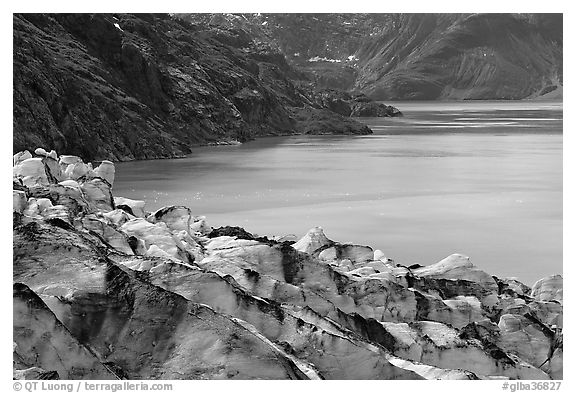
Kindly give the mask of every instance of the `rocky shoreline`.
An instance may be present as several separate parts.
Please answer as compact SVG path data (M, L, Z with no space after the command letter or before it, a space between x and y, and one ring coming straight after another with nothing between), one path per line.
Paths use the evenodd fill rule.
M13 19L14 44L13 61L14 73L13 152L35 149L38 145L80 156L88 160L133 161L145 159L182 157L190 153L193 146L245 142L263 136L306 134L369 134L373 131L353 118L360 116L390 117L401 114L396 108L376 102L361 94L353 95L339 90L321 89L289 65L278 50L241 30L217 28L206 23L192 24L166 14L14 14Z
M563 379L563 283L560 274L542 278L531 288L512 278L498 278L481 270L464 255L454 254L434 264L405 266L386 257L385 253L364 245L344 244L328 239L321 228L313 228L299 240L289 237L258 237L239 227L210 228L207 219L185 206L168 206L153 212L146 211L146 202L113 195L114 163L105 160L96 168L77 157L37 148L33 155L27 151L13 155L13 283L14 378L21 379L515 379Z

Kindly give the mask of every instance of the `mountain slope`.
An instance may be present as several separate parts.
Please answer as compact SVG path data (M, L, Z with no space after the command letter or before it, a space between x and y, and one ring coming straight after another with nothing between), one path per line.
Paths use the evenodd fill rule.
M214 140L245 140L255 134L276 130L288 131L292 125L288 114L258 77L259 65L245 54L218 43L213 37L189 33L190 27L165 15L122 16L77 14L71 15L15 15L14 23L14 150L42 145L92 157L115 159L166 157L188 153L190 144ZM250 99L258 103L259 116L243 117L231 100L236 93L239 102ZM246 98L243 94L248 88L255 97Z
M454 21L447 17L428 17L407 19L399 36L394 38L382 37L383 48L365 64L355 87L374 97L384 99L520 99L543 94L562 84L562 47L532 25L511 15L473 15L460 17ZM383 59L393 58L392 64L384 63ZM402 53L401 47L407 48Z
M556 14L269 14L245 14L240 17L231 16L212 19L211 23L257 26L252 28L253 34L265 37L281 50L290 62L324 86L359 91L377 100L432 99L518 99L541 96L562 86L562 14Z
M214 28L199 24L191 24L168 15L84 14L14 14L14 95L14 152L42 146L95 159L124 160L181 156L190 152L191 146L215 142L246 141L260 135L291 134L305 128L295 116L300 108L322 109L307 98L308 94L291 81L299 76L287 63L282 54L263 43L254 40L243 30ZM319 133L371 133L370 129L355 121L330 112L330 124L343 124L337 127L322 126Z

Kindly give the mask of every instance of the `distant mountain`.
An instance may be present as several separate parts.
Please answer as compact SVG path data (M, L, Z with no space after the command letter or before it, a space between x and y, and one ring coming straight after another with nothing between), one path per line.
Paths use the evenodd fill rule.
M379 100L488 99L520 99L537 97L551 92L561 87L563 82L562 53L563 38L562 33L563 19L561 14L249 14L228 15L188 16L188 19L200 18L213 24L232 25L248 30L253 35L268 40L280 50L290 62L322 86L357 91Z

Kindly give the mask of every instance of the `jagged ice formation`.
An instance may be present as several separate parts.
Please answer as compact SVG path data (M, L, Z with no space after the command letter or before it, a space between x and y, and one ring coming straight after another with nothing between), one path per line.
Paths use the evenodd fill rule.
M258 237L238 227L211 228L204 217L183 206L169 206L147 213L144 201L113 196L114 164L106 160L95 168L76 157L39 149L17 153L13 158L14 378L126 379L562 379L563 276L544 277L531 288L514 279L491 276L473 264L467 256L454 254L430 266L402 266L369 246L339 243L329 239L321 228L314 228L296 242L282 238Z

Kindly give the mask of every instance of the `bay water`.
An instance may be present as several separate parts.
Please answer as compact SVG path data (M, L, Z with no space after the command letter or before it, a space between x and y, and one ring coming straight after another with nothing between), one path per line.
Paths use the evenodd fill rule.
M453 253L465 254L480 268L499 277L516 277L530 286L542 276L562 273L562 102L530 101L484 101L480 102L391 102L405 114L400 118L366 118L358 119L371 127L375 134L363 136L298 136L261 138L241 145L196 148L190 156L180 159L127 162L117 164L113 195L146 200L149 212L166 205L188 205L196 215L205 215L211 226L240 226L257 235L296 234L299 238L314 226L321 226L328 237L336 241L368 245L384 251L387 256L402 264L432 264Z

